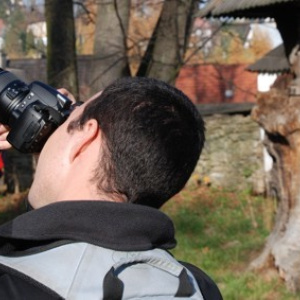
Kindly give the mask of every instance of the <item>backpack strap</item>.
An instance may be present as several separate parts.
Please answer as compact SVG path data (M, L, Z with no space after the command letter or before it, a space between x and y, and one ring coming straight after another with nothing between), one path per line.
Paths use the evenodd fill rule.
M173 276L178 277L179 283L177 291L174 297L189 297L194 294L195 291L193 286L189 280L188 275L186 270L183 266L161 258L154 257L144 253L139 253L137 258L132 257L128 259L123 259L116 263L111 268L106 274L103 281L103 300L121 300L123 295L124 284L117 276L128 267L137 264L147 264L151 266L155 267L163 271L167 272Z
M212 300L210 299L219 300L223 300L223 298L219 289L215 282L202 270L195 266L189 263L180 261L179 262L187 268L192 273L195 278L202 293L204 300Z
M157 299L155 295L161 295L159 299L169 299L180 297L203 300L202 294L194 277L189 270L174 259L170 254L163 250L157 249L142 251L117 251L79 242L67 244L37 253L18 256L6 256L0 255L0 263L21 273L44 285L65 299L75 300L88 299L96 299L115 300L124 298L129 299Z

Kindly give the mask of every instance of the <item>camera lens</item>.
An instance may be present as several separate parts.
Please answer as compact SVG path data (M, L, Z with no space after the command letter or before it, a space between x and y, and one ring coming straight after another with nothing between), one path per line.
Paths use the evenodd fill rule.
M61 94L53 88L41 82L35 81L28 85L19 79L13 74L0 68L0 123L10 126L10 131L7 137L7 141L15 148L20 151L26 153L35 152L39 152L48 138L55 130L59 126L66 120L70 112L71 100Z
M1 71L0 74L0 123L7 125L11 125L10 123L14 121L15 119L19 117L19 114L13 113L14 109L24 98L29 91L28 87L25 83L21 81L13 74L9 72L5 71Z

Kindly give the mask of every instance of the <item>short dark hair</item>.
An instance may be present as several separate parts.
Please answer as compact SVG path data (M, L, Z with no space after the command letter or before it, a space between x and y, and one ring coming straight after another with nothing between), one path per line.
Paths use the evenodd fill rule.
M87 105L79 120L80 125L93 118L97 120L104 135L107 152L100 162L102 170L105 166L105 180L101 179L97 170L95 177L101 189L105 188L106 192L122 194L126 196L129 202L146 205L158 208L184 187L196 165L203 147L205 138L204 133L205 129L203 120L195 107L185 94L171 85L152 78L132 77L117 80L106 88L100 96Z

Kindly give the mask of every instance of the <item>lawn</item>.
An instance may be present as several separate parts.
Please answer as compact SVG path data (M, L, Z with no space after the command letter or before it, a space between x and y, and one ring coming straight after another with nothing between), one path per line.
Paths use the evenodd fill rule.
M249 263L259 254L272 227L276 203L272 200L257 196L252 196L247 192L232 192L206 187L185 188L181 193L177 195L163 207L163 211L169 215L175 222L176 234L178 245L176 249L172 251L176 258L194 263L201 268L213 278L218 285L225 300L292 300L300 299L300 295L293 295L287 291L283 281L278 277L276 271L268 270L260 273L248 271Z

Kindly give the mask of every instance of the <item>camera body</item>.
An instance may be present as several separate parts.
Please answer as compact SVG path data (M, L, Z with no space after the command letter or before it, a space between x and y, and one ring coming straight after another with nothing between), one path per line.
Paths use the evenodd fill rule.
M10 131L7 137L7 141L16 149L24 153L36 153L40 152L46 141L56 128L62 124L69 116L72 102L66 97L53 88L39 81L35 81L28 85L23 82L13 74L5 70L0 69L0 123L10 127Z

